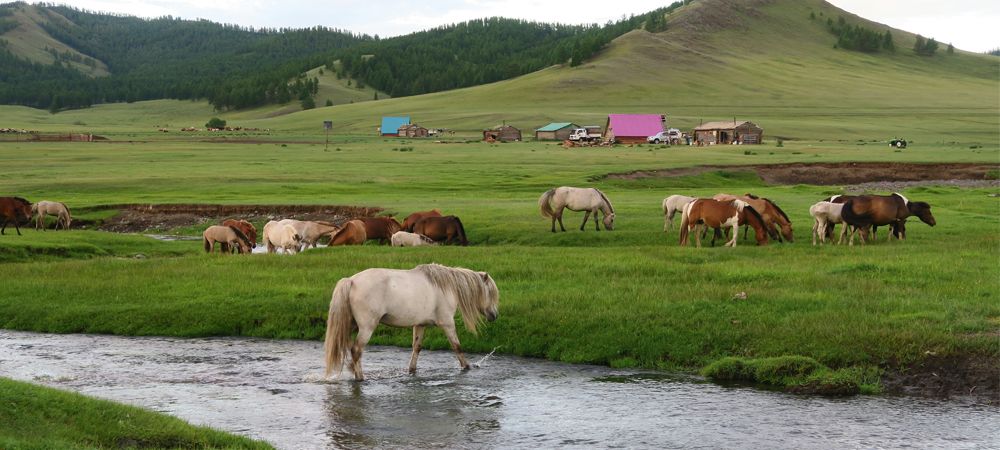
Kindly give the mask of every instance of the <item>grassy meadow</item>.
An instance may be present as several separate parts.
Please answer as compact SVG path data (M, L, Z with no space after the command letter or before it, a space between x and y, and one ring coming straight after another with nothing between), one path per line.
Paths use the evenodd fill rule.
M767 186L752 172L725 170L684 177L632 180L602 178L608 173L703 164L755 164L802 161L996 162L996 149L956 142L914 146L900 153L880 143L793 141L783 145L697 147L635 146L571 149L544 142L495 144L337 136L328 148L312 143L215 143L162 140L102 143L1 143L0 158L19 177L5 179L2 189L34 201L54 198L82 211L80 217L97 221L111 213L87 207L126 203L322 204L378 206L397 216L435 207L463 218L471 243L470 247L392 248L373 245L310 250L302 254L229 257L203 254L198 241L163 242L142 236L92 231L28 232L0 237L0 276L7 292L0 300L0 327L35 331L187 336L232 335L321 340L329 297L336 280L370 267L406 268L433 261L491 272L501 291L501 317L476 336L460 335L468 351L491 351L571 362L695 371L723 358L806 357L833 380L847 379L867 392L877 391L880 370L903 368L931 355L982 359L1000 356L995 334L1000 327L1000 284L996 277L999 245L996 188L917 187L903 191L910 199L931 202L938 227L911 221L907 241L848 247L811 247L808 205L842 189L837 186ZM676 231L664 234L660 200L673 193L707 196L720 192L752 192L776 200L795 222L796 243L698 249L678 247ZM566 212L567 233L549 233L549 221L538 214L537 197L547 189L560 185L599 186L614 203L618 218L615 231L578 231L582 214ZM408 346L409 330L379 328L373 343ZM444 335L436 330L427 332L427 348L447 349ZM196 235L206 225L166 232ZM800 384L809 380L800 376L783 384ZM319 136L289 135L309 142Z

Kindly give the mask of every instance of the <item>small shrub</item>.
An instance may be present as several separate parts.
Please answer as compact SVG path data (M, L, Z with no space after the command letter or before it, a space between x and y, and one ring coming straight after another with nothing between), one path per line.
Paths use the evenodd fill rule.
M743 154L746 155L751 155L751 151L749 150L744 150Z
M783 147L783 141L782 139L778 139L776 145L776 147Z
M1000 169L994 169L986 172L985 177L986 179L991 180L996 180L1000 179Z
M205 125L206 128L224 128L228 122L217 117L212 117Z

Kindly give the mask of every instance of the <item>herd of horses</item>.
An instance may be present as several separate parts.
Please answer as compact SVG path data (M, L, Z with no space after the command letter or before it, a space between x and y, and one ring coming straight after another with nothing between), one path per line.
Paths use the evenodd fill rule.
M741 196L721 193L709 198L699 198L681 195L672 195L661 201L664 218L663 232L671 231L676 213L681 212L679 245L688 245L692 234L698 247L709 228L714 230L712 245L724 233L729 237L726 246L736 246L740 226L744 229L744 240L752 227L758 245L766 245L772 240L794 242L792 222L787 214L772 200L747 193ZM897 192L887 195L835 195L813 205L809 211L813 221L813 245L817 245L817 237L823 243L834 234L836 224L843 224L839 244L849 235L848 244L853 245L855 234L860 234L861 243L873 241L878 226L890 226L889 239L905 239L905 223L912 216L933 227L936 223L927 202L913 202ZM595 188L580 188L564 186L548 190L538 200L542 217L551 219L551 231L556 232L556 222L565 231L562 220L564 209L585 213L580 229L584 230L592 214L595 229L600 231L602 222L606 230L614 230L615 210L607 195ZM603 219L599 219L599 213L603 214Z
M376 241L380 244L390 244L396 247L405 247L444 244L469 245L463 224L457 216L443 216L438 209L412 213L401 223L392 217L361 217L352 219L340 224L324 221L311 221L291 219L271 220L264 225L262 232L262 241L270 254L280 252L292 254L316 247L322 239L328 239L331 246L361 245L368 241ZM203 232L204 251L212 253L216 243L220 244L220 253L250 253L257 246L257 229L251 222L240 219L227 219L220 224L211 226Z
M64 203L44 200L33 204L29 201L21 197L0 197L0 235L5 234L5 230L8 224L13 224L18 235L21 235L20 226L28 225L35 216L35 230L45 230L46 216L51 215L56 217L55 229L68 229L72 222L72 217L68 208Z

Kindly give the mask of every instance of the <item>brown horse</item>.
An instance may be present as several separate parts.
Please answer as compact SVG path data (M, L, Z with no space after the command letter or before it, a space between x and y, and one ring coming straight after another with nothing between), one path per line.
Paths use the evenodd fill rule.
M248 238L251 249L256 248L257 237L257 230L253 224L245 220L227 219L221 223L221 225L235 228L239 230Z
M386 244L390 242L392 235L401 230L403 226L392 217L366 217L354 219L364 223L366 234L368 240L378 239L380 244Z
M792 243L794 238L792 228L792 223L788 217L773 201L747 193L742 196L721 193L713 196L713 200L724 201L740 200L746 202L760 214L764 221L766 230L771 239L781 242L783 238ZM744 225L744 241L748 234L748 227ZM778 230L780 227L780 235Z
M240 229L233 227L218 225L214 225L207 228L203 233L203 242L204 248L207 253L212 253L216 242L221 243L220 249L221 253L225 254L230 253L229 248L237 248L239 253L251 253L250 240Z
M22 235L19 229L20 225L28 225L32 216L31 203L25 199L20 197L0 197L0 235L4 234L4 230L9 222L14 224L18 235Z
M931 212L931 206L925 202L912 202L897 192L887 196L875 195L868 195L858 196L847 200L844 204L842 212L844 223L855 227L860 230L862 244L868 239L869 229L874 226L883 225L890 225L894 227L894 233L900 240L905 239L905 220L911 216L916 216L923 222L933 227L937 223ZM853 245L853 233L849 243Z
M367 239L367 235L365 229L365 224L359 220L352 220L345 223L342 228L331 236L329 246L356 245L362 245Z
M421 211L415 212L406 217L401 225L402 231L413 232L414 227L418 221L426 217L442 217L440 210L436 209L428 211Z
M889 224L890 229L890 233L887 237L887 240L895 237L899 240L905 231L904 219L903 221L895 222ZM829 202L839 204L844 204L849 200L857 198L862 196L850 195L835 195L823 200ZM877 236L878 225L872 225L869 242L874 242ZM835 224L830 223L827 229L827 238L832 240L835 230ZM849 228L854 228L852 226L845 223L845 226ZM859 231L856 228L851 233Z
M443 217L426 217L417 222L413 228L415 233L424 235L437 242L450 243L458 243L464 246L468 245L468 241L466 235L463 224L457 216L445 216Z
M758 212L750 205L740 200L736 200L725 202L712 199L698 199L684 206L680 232L680 245L688 245L689 239L689 234L694 233L697 247L701 247L701 230L695 229L709 227L718 229L729 228L733 229L733 237L724 245L736 247L739 225L748 224L754 229L758 245L768 245L768 235L765 230L764 220Z

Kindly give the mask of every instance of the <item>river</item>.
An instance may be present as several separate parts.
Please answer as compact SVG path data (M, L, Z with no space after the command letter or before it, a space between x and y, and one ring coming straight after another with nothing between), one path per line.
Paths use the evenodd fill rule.
M479 367L461 373L451 352L423 351L416 376L406 374L409 349L369 346L363 358L366 382L322 378L322 342L233 338L178 338L40 334L0 330L0 376L33 382L139 406L181 417L190 422L266 440L282 449L364 448L540 448L563 447L691 448L846 448L871 447L969 448L1000 447L1000 408L962 400L864 396L837 398L799 396L744 387L725 387L690 377L586 365L573 365L501 355L468 355Z

